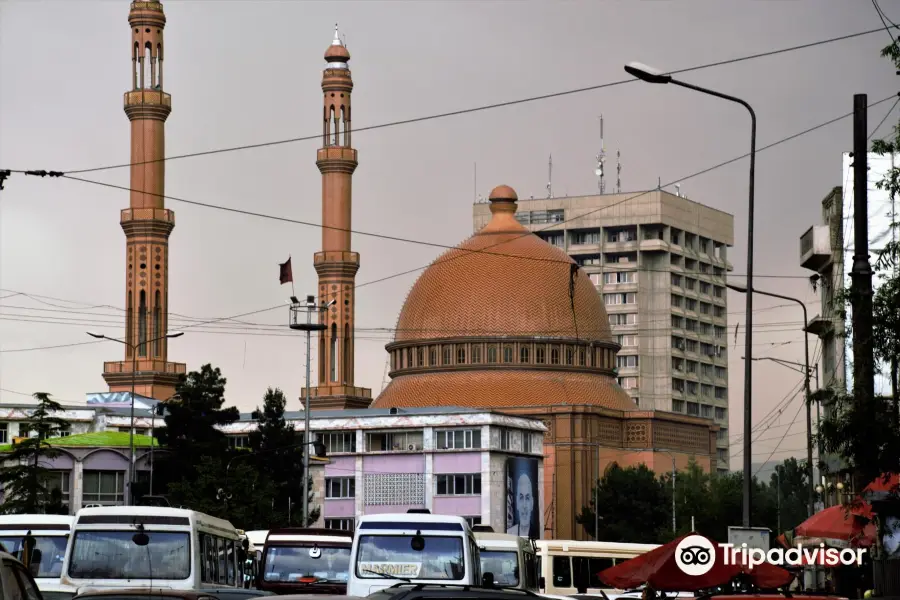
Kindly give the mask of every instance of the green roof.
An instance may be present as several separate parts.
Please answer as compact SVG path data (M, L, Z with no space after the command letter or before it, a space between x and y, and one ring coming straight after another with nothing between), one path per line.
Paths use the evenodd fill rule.
M48 439L49 446L64 448L71 447L120 447L125 448L130 446L130 432L112 431L92 432L57 438ZM134 447L148 447L152 444L158 447L158 443L152 436L134 434ZM12 444L0 445L0 452L8 452L12 450Z

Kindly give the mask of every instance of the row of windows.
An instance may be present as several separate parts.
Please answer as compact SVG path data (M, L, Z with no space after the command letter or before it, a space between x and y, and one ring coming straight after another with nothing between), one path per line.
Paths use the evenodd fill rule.
M687 271L694 272L698 272L702 274L709 274L716 277L720 277L724 276L725 269L721 267L717 267L701 261L684 256L673 252L670 258L670 264L674 266L682 267Z
M435 495L439 496L458 495L481 495L481 474L440 474L435 476ZM355 477L325 477L325 499L355 499L356 483Z
M723 387L704 384L699 384L693 381L674 378L672 380L672 388L673 392L686 393L689 395L699 395L706 398L727 399L727 388Z
M689 311L707 315L713 315L717 318L724 318L725 314L723 306L721 311L715 311L713 305L688 297L676 294L671 294L671 298L670 302L672 307L679 308Z
M671 273L671 284L677 287L681 287L689 291L694 291L699 290L700 294L711 295L717 298L723 298L725 294L725 288L722 286L715 285L705 281L690 277L680 275L676 273Z
M672 359L672 370L676 372L683 372L688 374L697 375L699 370L699 375L708 379L727 379L727 369L724 367L695 361L673 356Z
M671 315L671 327L674 329L683 329L689 332L696 333L703 336L714 336L718 339L724 339L726 335L726 329L724 326L714 325L711 323L683 317L679 315Z
M425 347L398 349L391 352L391 362L392 370L417 367L493 363L505 363L565 365L611 369L613 352L604 348L591 348L579 345L561 344L517 343L496 344L460 343L454 344L433 345Z
M234 586L237 575L237 559L236 544L234 540L229 540L206 533L200 533L201 565L201 580L205 583Z
M389 452L420 451L424 449L424 432L420 430L400 430L398 431L377 431L365 433L366 451ZM478 428L441 429L434 432L434 450L479 449L485 448L482 442L482 430ZM356 432L331 432L317 435L318 439L324 443L328 454L357 452ZM521 436L522 442L521 452L532 453L537 446L534 440L537 434L527 431L516 432L503 427L500 431L500 449L509 451L513 447L510 441L514 436Z
M355 528L355 518L324 518L325 529L329 529L352 532ZM481 524L482 520L481 516L465 516L464 518L468 523L470 527Z
M637 304L637 293L633 292L629 292L627 293L609 293L603 295L605 305L608 306L620 305Z
M723 347L691 339L678 336L671 336L671 348L682 352L695 353L699 353L704 356L720 358L725 350Z
M5 423L0 423L0 444L6 444L10 443L9 432L9 423L3 422ZM20 423L19 430L19 436L22 437L28 436L29 437L35 437L37 434L28 430L26 423ZM69 431L59 431L55 437L67 437L72 433Z
M672 412L684 413L690 416L700 416L704 418L714 418L718 421L725 421L728 409L721 407L713 407L708 405L704 405L693 402L686 402L682 400L676 400L672 399Z

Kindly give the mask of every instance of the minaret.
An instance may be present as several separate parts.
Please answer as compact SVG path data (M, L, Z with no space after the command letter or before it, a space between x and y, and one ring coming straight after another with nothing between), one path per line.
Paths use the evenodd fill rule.
M135 371L135 393L160 400L167 400L173 395L179 375L185 373L185 364L167 362L167 339L157 339L167 334L168 300L168 238L174 226L174 213L164 207L165 153L164 127L171 108L171 96L163 91L164 42L163 35L166 19L162 4L157 1L136 1L131 3L128 21L131 29L132 89L124 94L124 108L131 124L131 152L130 207L121 211L120 223L126 238L126 348L124 361L105 362L103 376L112 392L131 391L133 366Z
M350 55L340 37L336 25L334 40L325 53L326 63L322 77L323 105L323 132L322 147L318 150L316 163L322 175L322 251L315 254L314 263L319 279L318 297L323 305L335 299L334 304L319 316L326 329L320 333L318 359L318 387L311 391L311 409L366 408L372 402L371 390L354 386L355 277L359 267L359 254L351 251L352 176L357 166L357 151L351 147L351 96L353 84L348 64Z

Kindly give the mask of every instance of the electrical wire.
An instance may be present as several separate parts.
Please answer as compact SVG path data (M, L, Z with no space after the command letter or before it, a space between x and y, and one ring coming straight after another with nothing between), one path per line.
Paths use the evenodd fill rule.
M872 131L867 138L867 141L870 140L881 127L896 107L900 101L900 97L899 97L887 112L879 123Z
M509 101L483 105L464 109L395 121L353 129L354 134L366 131L370 131L440 119L518 105L608 88L634 82L638 80L632 78ZM70 175L108 170L167 161L211 155L321 139L324 135L320 133L294 138L195 152L135 163L124 163L92 168L66 171ZM775 50L767 51L736 58L722 60L672 71L668 73L674 75L743 62L851 39L883 31L880 27L869 30ZM16 173L25 173L25 170L11 170Z
M886 21L885 22L886 17L877 2L877 0L872 0L872 3L884 27L884 29L888 34L890 38L893 45L896 45L897 43Z
M753 475L754 479L762 471L765 464L769 462L776 452L780 446L783 442L787 434L788 429L785 433L781 438L778 443L757 471ZM806 403L801 402L797 412L795 415L794 420L796 420L800 412L804 407Z

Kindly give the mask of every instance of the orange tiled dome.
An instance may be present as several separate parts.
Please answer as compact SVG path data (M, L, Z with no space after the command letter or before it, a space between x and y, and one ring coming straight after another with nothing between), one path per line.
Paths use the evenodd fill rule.
M395 341L425 340L466 336L491 337L518 336L580 339L584 341L613 341L607 315L601 297L586 274L579 269L574 276L574 308L570 292L571 269L576 264L564 251L549 244L530 232L515 219L516 193L506 185L495 188L490 195L493 218L483 229L454 249L443 254L422 274L409 293L399 317Z

